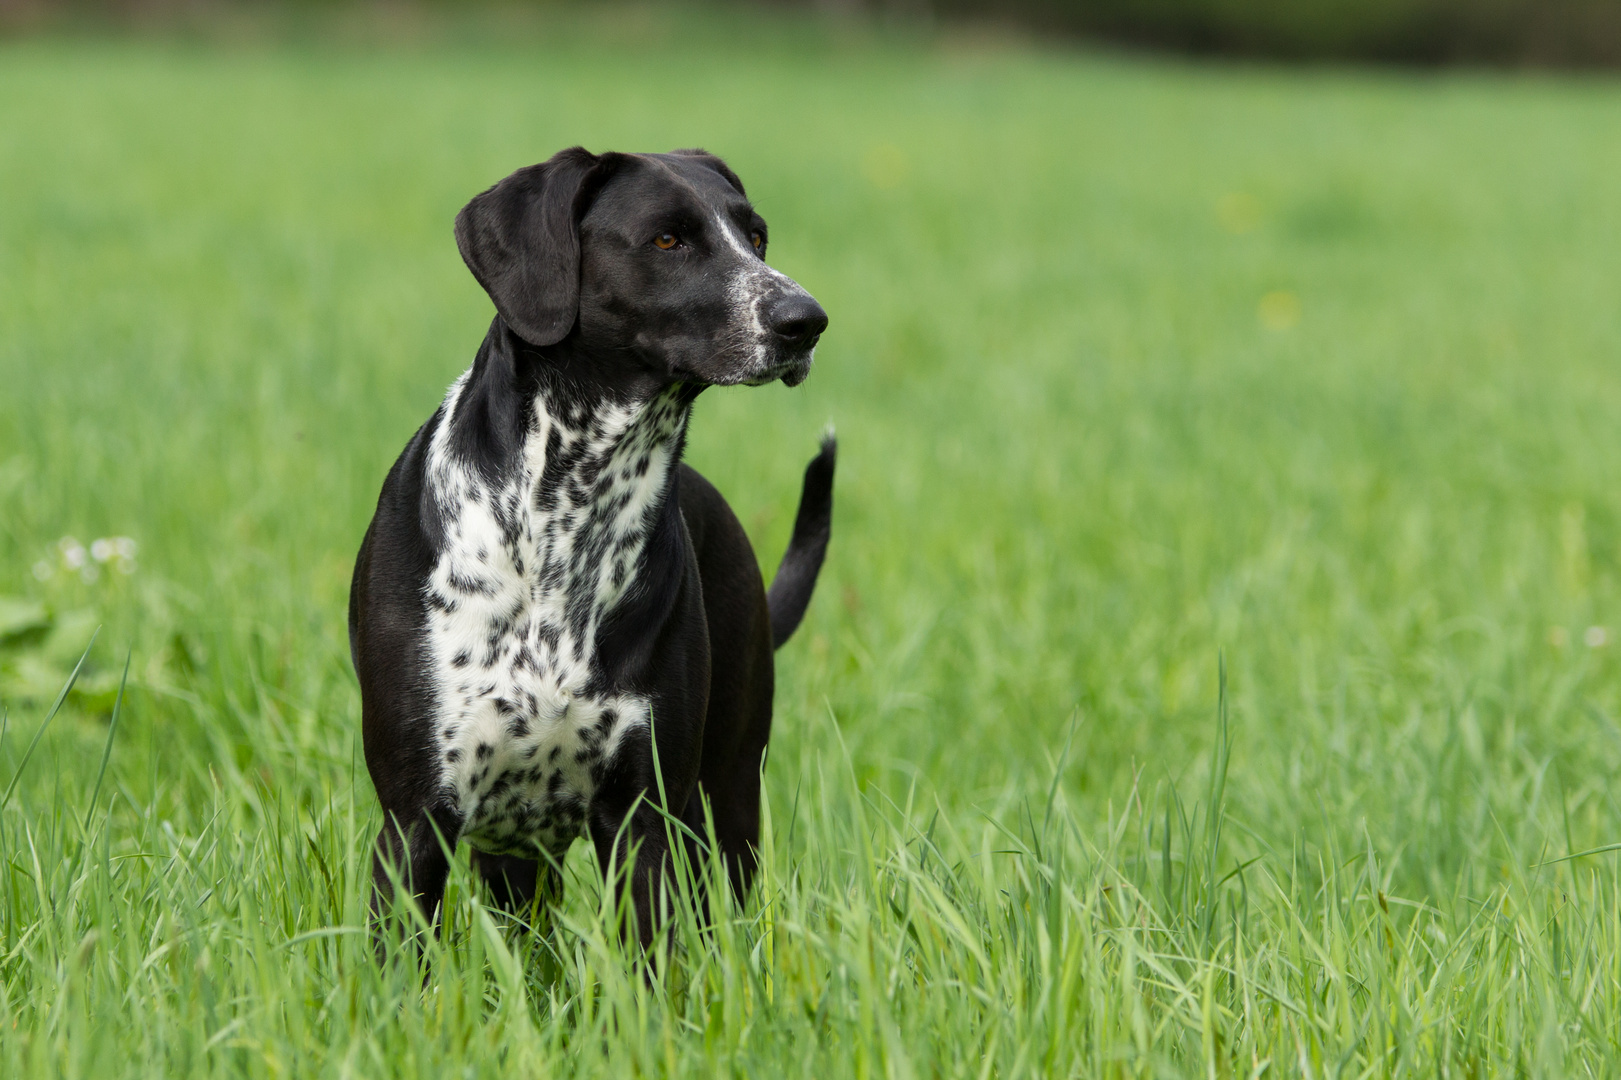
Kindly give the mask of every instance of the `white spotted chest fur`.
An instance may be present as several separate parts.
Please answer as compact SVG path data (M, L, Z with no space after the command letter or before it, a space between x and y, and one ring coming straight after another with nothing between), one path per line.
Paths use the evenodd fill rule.
M632 586L649 528L670 478L688 411L675 388L635 405L603 404L590 409L538 395L519 461L495 484L455 453L450 436L458 402L471 371L450 388L428 452L427 483L444 519L444 545L426 587L427 645L437 701L434 728L443 789L452 794L463 821L463 834L475 848L499 854L561 853L582 830L591 798L622 739L647 726L649 705L644 696L594 690L594 644L601 621Z

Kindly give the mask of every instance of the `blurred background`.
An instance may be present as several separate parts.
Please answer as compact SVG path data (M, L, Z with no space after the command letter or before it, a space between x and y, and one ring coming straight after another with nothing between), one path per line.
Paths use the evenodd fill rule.
M759 7L781 11L797 8L833 16L875 18L910 24L971 23L1084 40L1128 43L1192 54L1232 54L1300 60L1346 59L1423 64L1470 62L1556 66L1603 66L1621 62L1621 3L1616 0L802 0L768 0ZM288 7L307 17L333 11L409 18L413 9L427 8L448 16L497 6L510 16L527 10L625 6L545 1L418 0L404 3L367 4L353 0L287 0L283 3L248 0L0 0L0 20L13 29L98 21L129 25L192 23L229 11L240 17Z
M769 863L802 894L803 925L847 913L727 1016L751 1016L762 1063L838 1029L877 1054L946 1047L975 1075L995 1058L1009 1076L1030 1047L1090 1046L1098 1061L1194 1062L1233 1047L1224 1076L1305 1059L1293 1012L1254 1013L1229 976L1243 941L1270 955L1264 1000L1324 1001L1322 1059L1401 1076L1381 1033L1405 993L1413 1075L1536 1075L1515 1056L1535 1041L1550 1075L1614 1075L1611 861L1550 862L1621 838L1621 0L1015 0L1011 4L0 3L0 1073L69 1075L52 1054L81 1054L81 1073L233 1054L291 1060L262 1073L312 1075L356 1046L402 1061L398 1003L420 979L365 999L369 968L320 928L365 922L366 844L377 826L359 747L344 609L353 557L390 463L469 363L492 314L450 235L470 197L514 169L582 143L592 150L706 146L740 174L772 230L771 261L803 282L832 323L803 387L711 390L698 401L688 459L718 484L756 543L768 574L792 524L800 472L829 422L842 440L832 552L804 629L779 655L778 710L766 788L781 826ZM997 1005L1037 968L1023 890L1064 874L1005 861L1040 823L1075 872L1129 883L1144 906L1119 923L1170 928L1145 945L1190 988L1145 987L1154 1043L1124 1018L1098 1020L1089 1041L1042 1026L1045 989ZM930 994L889 994L900 1036L864 1011L883 995L842 978L885 955L983 927L960 968ZM981 884L940 877L940 895L968 898L935 921L895 898L925 831ZM701 993L671 1007L684 1055L711 1054ZM1245 1017L1222 1044L1200 1011L1213 986ZM427 1028L423 1073L456 1061L467 1038ZM589 977L536 986L534 1001L590 1000ZM1099 945L1090 987L1131 979ZM108 852L105 872L78 869L85 851Z

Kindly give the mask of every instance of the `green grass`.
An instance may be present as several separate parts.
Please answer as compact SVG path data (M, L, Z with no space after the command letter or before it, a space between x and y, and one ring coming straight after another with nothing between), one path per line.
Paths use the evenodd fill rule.
M0 1076L195 1076L1612 1076L1621 1071L1621 853L1569 856L1621 840L1621 366L1621 85L1609 81L1179 66L798 21L678 22L646 13L625 24L574 22L557 34L403 34L389 44L61 39L0 44L0 615L0 786L8 783L95 626L103 627L77 684L0 813ZM499 175L577 141L594 148L711 147L737 167L773 228L773 260L822 300L833 322L806 386L706 393L689 455L726 493L771 565L787 539L801 467L829 419L842 438L834 546L806 626L781 656L762 879L750 904L709 933L680 923L647 981L615 942L611 903L582 844L569 859L570 896L538 934L488 915L458 870L428 990L405 964L375 967L363 934L367 845L379 818L361 759L343 616L350 563L386 467L470 357L491 313L449 237L455 209ZM136 539L135 569L83 580L57 546L63 536ZM95 795L126 651L130 684Z

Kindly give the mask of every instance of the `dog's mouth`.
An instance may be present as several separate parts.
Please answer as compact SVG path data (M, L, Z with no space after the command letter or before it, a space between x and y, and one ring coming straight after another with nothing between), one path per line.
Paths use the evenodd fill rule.
M813 361L814 346L800 355L777 360L758 373L744 380L749 386L763 386L779 380L789 387L796 387L805 381L809 374Z
M761 345L745 342L718 349L709 356L695 362L684 358L669 363L668 372L674 379L710 386L762 386L779 381L790 387L796 387L808 379L819 335L797 347L786 348L780 343Z
M808 352L804 358L791 364L788 369L781 376L781 380L786 386L795 387L804 382L808 376L812 363L812 355Z

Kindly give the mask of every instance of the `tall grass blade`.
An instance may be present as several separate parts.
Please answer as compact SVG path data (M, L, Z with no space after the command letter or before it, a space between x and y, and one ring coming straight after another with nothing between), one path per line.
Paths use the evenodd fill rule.
M1621 851L1621 843L1611 843L1532 864L1536 867L1548 866L1590 856Z
M0 810L4 809L8 804L33 753L45 731L73 688L99 633L100 627L98 626L51 708L35 733L3 795L0 795Z
M87 830L95 808L108 765L120 717L133 650L132 645L126 653L126 660L110 720L108 733L96 780L87 807L84 826Z
M1207 805L1206 834L1206 856L1209 861L1209 871L1213 876L1215 869L1216 849L1219 844L1222 824L1225 789L1230 754L1227 685L1224 654L1218 654L1218 725L1216 742L1213 754Z

